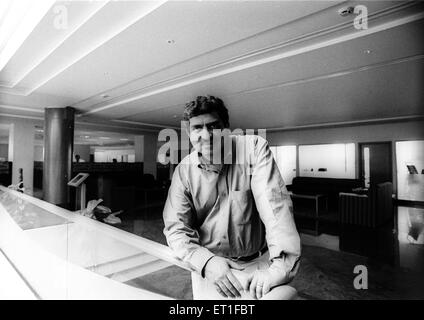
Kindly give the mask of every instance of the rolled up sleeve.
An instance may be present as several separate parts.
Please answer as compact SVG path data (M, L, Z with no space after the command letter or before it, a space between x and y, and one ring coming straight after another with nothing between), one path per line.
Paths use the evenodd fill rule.
M175 170L165 206L163 214L164 222L165 226L164 231L169 247L173 250L176 256L188 264L192 271L202 274L202 270L207 262L214 254L200 244L198 232L195 227L196 221L196 216L194 212L191 197L186 187L184 186L182 177L181 166L178 166Z
M300 238L295 225L293 214L292 201L275 162L268 144L265 139L258 136L254 147L255 153L253 159L253 167L251 185L252 190L260 217L265 226L267 243L270 254L270 258L274 265L279 267L286 276L286 283L291 281L297 272L301 253Z

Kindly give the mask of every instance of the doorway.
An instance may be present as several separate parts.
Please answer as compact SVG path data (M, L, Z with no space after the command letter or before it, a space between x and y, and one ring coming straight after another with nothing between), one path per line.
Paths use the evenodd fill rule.
M391 142L379 142L375 143L363 143L359 144L360 150L360 177L364 182L365 187L368 188L372 184L376 184L384 182L392 182L392 149Z

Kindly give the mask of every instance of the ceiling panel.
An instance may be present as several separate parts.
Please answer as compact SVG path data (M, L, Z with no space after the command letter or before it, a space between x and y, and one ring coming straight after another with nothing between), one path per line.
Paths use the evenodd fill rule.
M344 75L338 73L343 72L347 74L360 71L364 67L371 69L381 68L393 64L400 63L405 59L421 59L420 55L424 54L424 42L416 41L420 32L424 31L424 22L420 21L391 30L343 43L266 64L232 73L175 90L171 90L162 94L152 94L135 101L116 106L101 112L103 116L117 119L121 119L142 112L165 108L171 108L177 104L182 104L200 94L213 93L220 96L231 96L241 93L264 89L274 86L287 86L296 85L305 81L324 81L328 78L335 76L339 77ZM395 43L388 40L394 35L401 40ZM368 49L371 53L365 53ZM147 96L150 91L146 91Z
M172 65L269 29L330 5L328 2L322 2L306 4L287 2L225 2L208 1L204 2L187 1L189 2L172 1L164 4L159 8L134 24L106 43L70 67L56 78L43 86L39 91L46 93L59 92L64 95L73 97L78 101L102 91L111 89L120 84L128 82ZM108 24L115 20L113 16L117 9L110 9L111 16L102 17L102 22ZM34 73L25 83L29 84L38 74ZM121 13L118 19L126 19L125 15ZM173 40L176 44L169 45L167 40ZM80 48L75 40L71 43ZM114 5L122 8L120 2ZM132 13L134 9L127 11Z
M59 1L51 8L42 21L33 31L28 39L27 39L0 73L2 81L15 86L39 64L48 57L85 22L100 9L105 5L106 1ZM66 17L67 27L63 29L54 27L55 20L58 16L56 9L65 6L67 13Z
M249 128L279 128L313 124L374 119L401 116L424 114L422 102L424 98L424 59L405 62L374 70L366 70L339 77L332 78L325 81L314 81L287 87L269 89L251 93L241 94L226 97L222 96L230 111L232 127ZM179 120L183 110L183 103L181 105L138 114L125 120L145 122L155 121L160 124L179 125Z
M123 127L132 130L154 130L166 125L179 126L179 118L185 102L198 95L211 94L223 97L231 110L234 125L241 127L287 127L328 122L349 121L422 114L423 61L424 43L421 39L424 29L424 3L404 1L172 1L165 2L139 1L85 1L67 2L56 2L68 8L69 28L61 31L51 27L54 16L50 11L0 73L0 114L14 114L18 116L41 117L44 107L74 106L79 113L87 113L76 119L79 123L90 122L116 130ZM336 11L343 6L365 4L369 11L369 29L360 31L354 28L352 22L354 16L340 17ZM9 88L4 83L17 85ZM256 114L260 105L261 115Z

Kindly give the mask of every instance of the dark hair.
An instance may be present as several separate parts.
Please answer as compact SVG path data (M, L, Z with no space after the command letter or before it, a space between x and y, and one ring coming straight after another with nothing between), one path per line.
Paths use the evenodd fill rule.
M219 117L222 121L225 127L229 127L229 119L228 110L225 106L222 100L213 96L199 96L194 100L186 103L183 115L183 120L189 121L190 118L204 114L213 113L213 112L217 113Z

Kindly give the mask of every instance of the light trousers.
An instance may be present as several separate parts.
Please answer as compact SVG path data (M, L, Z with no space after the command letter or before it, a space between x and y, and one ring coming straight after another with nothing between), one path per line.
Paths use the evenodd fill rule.
M228 300L232 299L251 300L255 300L250 294L249 290L241 292L241 298L227 298L220 295L216 289L215 285L205 278L203 278L198 274L193 272L191 275L192 279L193 300ZM233 269L231 270L234 275L239 281L243 288L245 287L251 274L257 270L267 269L270 265L269 258L269 252L248 262L237 261L237 263L244 267L244 271ZM283 285L274 288L261 299L268 300L266 299L275 300L288 300L295 299L297 295L296 290L292 287L287 285Z

